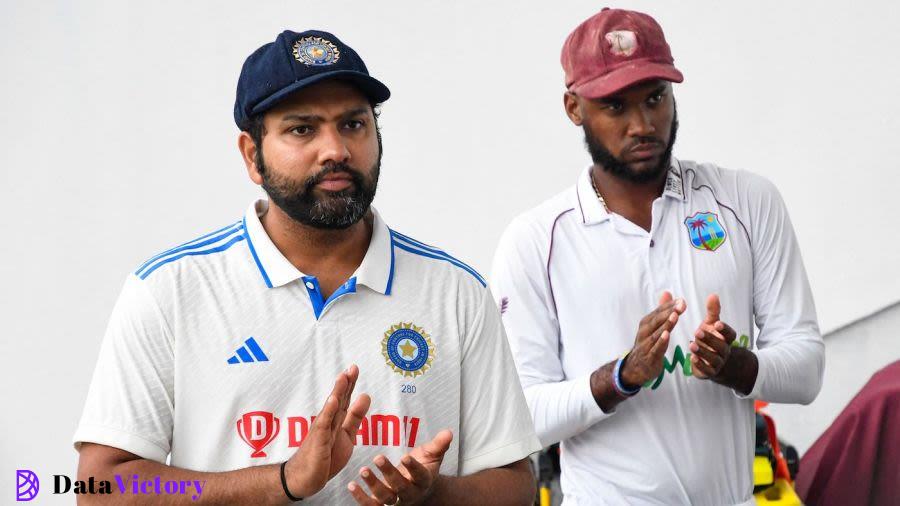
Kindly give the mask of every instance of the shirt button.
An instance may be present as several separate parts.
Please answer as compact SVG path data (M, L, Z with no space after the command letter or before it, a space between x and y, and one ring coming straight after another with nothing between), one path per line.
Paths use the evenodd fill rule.
M655 245L655 241L652 239L651 238L649 245L650 247L654 247Z
M307 288L311 290L315 290L315 286L312 282L308 281L305 284Z

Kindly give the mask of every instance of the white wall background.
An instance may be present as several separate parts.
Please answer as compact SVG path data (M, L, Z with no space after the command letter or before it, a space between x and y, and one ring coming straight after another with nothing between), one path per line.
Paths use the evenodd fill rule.
M382 111L385 154L377 206L395 228L448 249L485 272L502 228L515 215L568 186L587 162L580 131L568 123L561 106L562 74L558 61L561 43L574 26L604 6L598 2L435 1L356 2L244 1L1 1L0 6L0 203L6 240L0 248L0 406L0 500L10 497L14 468L73 474L77 456L68 443L80 412L108 314L126 273L152 254L238 218L257 191L247 179L237 151L231 112L238 72L246 55L284 29L321 28L335 33L361 53L370 68L394 93ZM858 7L849 2L704 2L622 2L617 5L650 12L663 26L686 82L676 87L681 127L676 156L756 171L775 181L787 201L801 242L824 330L834 329L900 299L900 236L894 216L900 213L897 137L900 126L900 71L895 53L900 44L900 13L893 1L877 0ZM844 370L848 376L868 378L873 370Z

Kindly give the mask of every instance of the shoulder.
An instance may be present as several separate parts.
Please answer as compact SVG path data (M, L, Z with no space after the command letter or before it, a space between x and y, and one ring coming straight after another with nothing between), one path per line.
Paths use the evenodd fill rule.
M202 274L204 270L213 269L220 270L224 268L227 257L235 251L232 247L246 241L243 221L236 221L202 234L192 239L152 255L138 266L132 273L136 279L151 285L179 283L189 277Z
M686 160L679 160L686 185L695 191L707 190L712 192L718 200L727 200L732 203L751 206L760 201L770 201L774 198L779 198L779 193L775 185L768 179L758 174L745 170L735 170L721 167L715 164L706 162L702 163Z
M515 217L506 228L501 239L501 248L536 248L539 252L549 249L550 239L557 228L562 224L581 223L583 220L579 205L575 185L548 199L537 206L522 213Z
M452 255L440 247L425 243L398 231L390 229L391 242L396 262L404 262L405 266L414 268L415 272L423 277L430 277L437 276L451 280L476 288L482 289L486 287L486 282L483 276L467 263Z

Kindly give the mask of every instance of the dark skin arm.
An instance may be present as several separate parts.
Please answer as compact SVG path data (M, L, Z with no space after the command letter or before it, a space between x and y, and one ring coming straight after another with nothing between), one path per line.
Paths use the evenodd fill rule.
M393 504L398 500L405 506L421 504L436 505L477 504L506 505L523 505L534 504L535 484L531 467L526 458L501 467L483 470L467 476L455 477L438 474L442 460L452 440L452 434L448 429L438 433L433 440L415 449L401 458L399 466L395 466L383 455L376 456L372 461L380 472L382 479L369 467L360 468L359 476L369 489L368 495L357 482L348 483L348 491L358 504L365 506Z
M664 292L656 309L644 317L639 324L634 346L623 363L621 371L621 378L625 388L631 389L636 388L655 378L661 373L663 366L663 357L667 349L671 331L677 323L679 316L687 307L683 300L674 300L670 292ZM615 360L602 366L592 373L590 382L593 396L599 407L606 413L612 412L618 404L627 399L616 391L612 377L615 365Z
M758 361L756 356L751 350L730 346L737 336L735 331L727 324L719 320L721 305L718 295L714 294L707 298L707 315L695 333L695 341L690 345L693 376L702 379L710 379L719 384L733 389L741 395L747 395L753 390L758 374Z

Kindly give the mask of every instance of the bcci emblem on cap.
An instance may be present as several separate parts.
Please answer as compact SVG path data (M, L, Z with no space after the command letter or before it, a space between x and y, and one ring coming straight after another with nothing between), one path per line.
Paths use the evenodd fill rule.
M685 219L684 223L687 228L691 244L696 249L707 251L714 251L722 245L726 239L726 232L719 220L717 214L709 212L699 212Z
M382 342L382 351L388 366L398 373L405 377L414 377L424 374L431 366L434 358L435 348L430 336L424 329L413 324L401 322L390 327L384 334Z
M321 37L312 36L308 37L304 37L296 41L293 46L293 54L295 58L309 66L324 66L331 65L339 61L340 57L340 50L330 41Z

